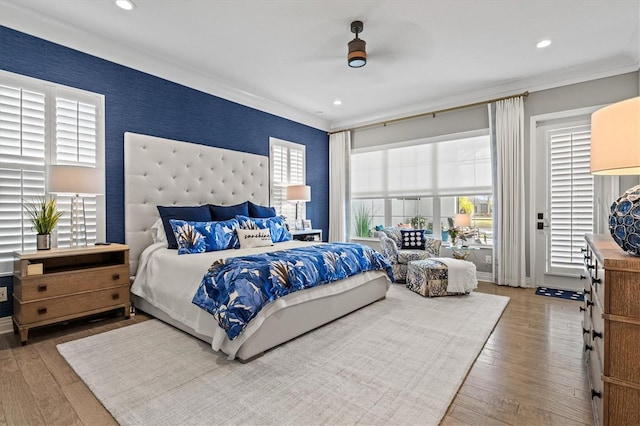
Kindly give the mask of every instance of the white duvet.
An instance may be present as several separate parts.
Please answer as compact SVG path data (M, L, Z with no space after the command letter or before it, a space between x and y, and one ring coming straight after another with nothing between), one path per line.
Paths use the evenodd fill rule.
M212 263L217 259L270 252L309 245L311 243L293 240L266 247L228 250L196 254L178 255L176 250L171 250L166 247L166 243L155 243L148 247L142 254L131 292L140 297L175 320L185 325L201 335L211 338L213 350L222 351L233 358L242 345L260 326L268 316L285 307L298 304L310 300L340 293L363 284L383 272L379 271L369 271L329 285L320 286L292 293L266 305L248 325L241 334L232 341L228 339L224 330L220 328L212 315L195 305L191 301L204 275Z

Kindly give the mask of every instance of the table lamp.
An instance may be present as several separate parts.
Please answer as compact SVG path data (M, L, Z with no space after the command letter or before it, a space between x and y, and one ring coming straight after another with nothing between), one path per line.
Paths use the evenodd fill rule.
M590 168L591 173L597 175L640 175L640 97L636 97L607 106L594 112L591 118L591 145ZM611 205L609 217L609 228L614 241L625 251L636 256L640 256L640 184L627 191Z
M311 191L310 186L306 185L291 185L287 187L287 191L286 195L287 201L296 201L296 230L298 227L298 219L299 221L298 212L298 207L300 202L307 202L311 200Z
M471 219L470 214L460 213L455 215L454 224L455 227L470 227L471 225Z
M80 195L98 195L101 191L101 187L102 179L100 170L89 167L70 165L51 165L49 168L49 192L60 194L69 194L73 195L71 207L71 236L70 245L74 247L87 245L87 240L85 207L84 198Z

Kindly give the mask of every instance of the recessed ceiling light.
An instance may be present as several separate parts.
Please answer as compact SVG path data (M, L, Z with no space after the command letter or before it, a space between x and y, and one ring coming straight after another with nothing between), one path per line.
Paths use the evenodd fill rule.
M342 104L342 101L338 99L336 100L334 100L333 104L336 106L338 106Z
M539 48L544 48L550 46L552 42L552 40L548 39L544 39L546 40L542 40L536 44L536 47Z
M135 4L130 0L115 0L115 4L119 7L125 10L131 10L135 8Z

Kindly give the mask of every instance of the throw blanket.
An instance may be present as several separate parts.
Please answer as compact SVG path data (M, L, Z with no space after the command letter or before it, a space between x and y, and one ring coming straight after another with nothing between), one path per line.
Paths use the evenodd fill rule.
M340 280L361 272L372 270L385 270L393 281L392 269L382 255L369 247L351 243L331 243L255 255L228 258L215 261L204 276L192 302L213 315L231 340L240 334L251 319L255 317L265 304L292 292Z
M476 268L474 264L465 260L461 260L448 258L437 258L438 261L446 265L448 270L448 281L447 292L456 293L468 293L477 288Z

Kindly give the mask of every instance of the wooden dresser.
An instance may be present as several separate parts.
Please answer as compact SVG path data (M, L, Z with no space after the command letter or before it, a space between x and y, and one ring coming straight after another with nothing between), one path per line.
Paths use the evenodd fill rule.
M584 310L583 329L585 358L591 387L595 424L616 426L621 425L640 425L640 257L634 257L623 252L610 236L586 234L585 238L587 246L584 251L585 274L581 277L584 281L585 303L580 309Z
M129 248L125 245L117 244L76 248L14 253L14 287L13 291L14 309L13 321L15 332L20 334L20 338L23 345L27 342L29 329L111 310L122 308L126 317L130 316Z

